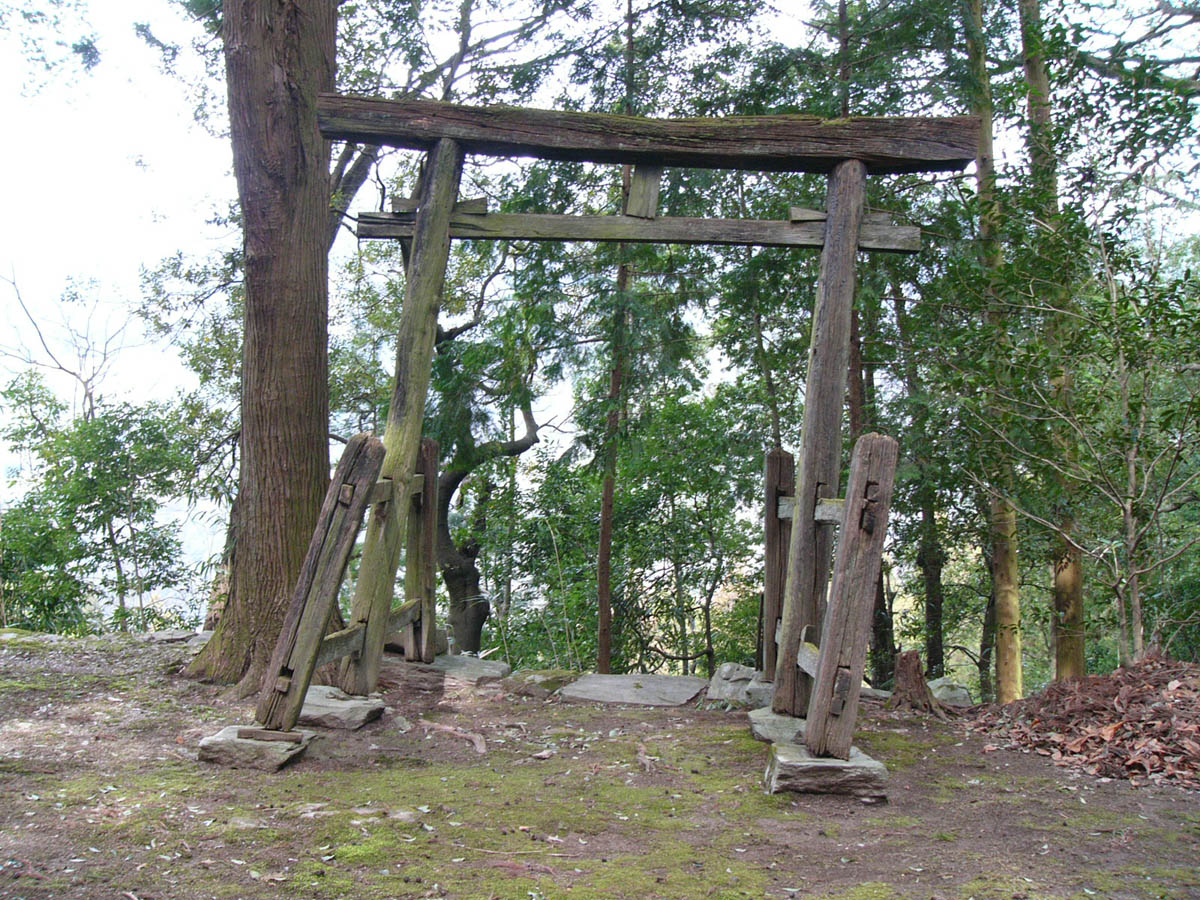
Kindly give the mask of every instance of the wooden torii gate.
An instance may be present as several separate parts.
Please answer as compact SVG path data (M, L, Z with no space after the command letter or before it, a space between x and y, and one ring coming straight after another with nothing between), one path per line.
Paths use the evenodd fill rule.
M857 250L916 252L920 247L920 231L864 212L866 175L962 169L975 155L979 120L970 117L824 119L799 115L670 120L507 107L476 107L421 100L385 100L325 94L318 99L319 128L326 138L425 151L426 157L416 196L392 213L359 214L358 237L403 239L410 242L405 296L399 327L394 390L384 437L380 479L390 483L394 498L411 504L442 289L451 239L499 239L677 243L809 247L823 249L806 391L800 471L783 611L768 611L768 623L782 617L776 677L776 710L801 716L807 708L806 678L795 663L806 626L818 627L832 549L829 528L816 521L817 502L836 493L840 478L841 408L845 390ZM635 168L623 215L489 214L481 201L457 199L466 154L631 165ZM829 173L827 212L792 208L787 221L658 217L657 202L663 166L790 172ZM343 688L361 694L376 685L407 518L378 503L372 510L351 615L351 627L362 626L361 642L344 671Z

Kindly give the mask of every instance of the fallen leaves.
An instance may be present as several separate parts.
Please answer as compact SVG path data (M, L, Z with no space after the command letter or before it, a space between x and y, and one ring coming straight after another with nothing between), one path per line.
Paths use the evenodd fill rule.
M972 730L1007 736L1010 747L1026 749L1051 758L1056 765L1081 769L1095 776L1127 780L1134 784L1168 783L1195 790L1200 788L1200 666L1155 656L1107 675L1087 677L1049 686L1041 694L1009 705L983 709L968 726ZM1001 749L990 743L983 752Z

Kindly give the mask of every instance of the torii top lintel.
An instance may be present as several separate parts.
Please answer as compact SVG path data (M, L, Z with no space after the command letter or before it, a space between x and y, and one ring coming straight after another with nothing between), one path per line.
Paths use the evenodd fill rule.
M772 171L829 171L842 159L859 159L871 174L958 170L975 158L979 125L977 117L860 117L830 120L800 114L715 118L666 119L495 106L478 107L423 100L392 100L323 94L318 98L318 118L322 134L327 138L427 150L440 138L457 140L466 152L503 157L532 157L550 160Z

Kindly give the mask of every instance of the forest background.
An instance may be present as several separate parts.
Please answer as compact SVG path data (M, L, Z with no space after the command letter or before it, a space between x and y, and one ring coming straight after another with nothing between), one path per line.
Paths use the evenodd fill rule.
M1200 10L1193 4L840 2L789 14L740 0L363 3L337 5L336 87L347 92L670 116L805 112L821 115L980 115L986 140L967 174L872 179L868 207L924 229L925 251L915 256L861 256L845 439L876 429L900 439L902 459L872 640L873 680L886 687L897 647L921 649L930 676L951 672L989 698L1011 699L1052 679L1108 670L1157 646L1185 659L1200 654L1200 240L1196 235ZM438 553L444 604L459 648L499 653L521 667L593 668L597 659L597 571L602 525L611 523L612 669L709 672L720 661L754 662L761 583L761 470L768 449L797 447L817 255L805 250L462 242L452 253L425 427L443 450ZM120 298L118 326L101 322L105 285L91 284L88 257L58 246L56 268L72 275L58 300L29 294L16 259L6 280L6 313L26 338L4 343L3 422L10 481L0 520L0 624L62 633L191 623L237 572L237 528L200 564L184 548L183 519L198 512L224 534L243 478L242 376L262 362L245 343L247 283L243 213L227 176L207 209L180 175L163 215L196 233L141 259L140 289ZM329 250L327 355L313 369L328 398L307 407L334 458L345 437L385 422L405 266L399 245L353 242L351 212L413 193L417 159L372 146L335 146L321 163L328 216L317 243ZM197 144L227 147L225 46L230 9L256 5L186 0L124 23L142 55L140 75L173 115L194 115ZM112 64L86 4L0 5L0 25L34 99L64 84L84 86ZM616 213L628 176L612 166L469 162L462 196L485 196L496 211ZM823 178L667 169L661 214L782 219L790 206L821 207ZM198 673L234 681L254 666L253 638L231 633ZM111 240L118 214L66 207L54 211ZM156 165L170 148L132 143L130 166ZM145 334L152 348L119 347L129 334ZM153 222L155 198L137 200L141 218ZM143 135L160 111L141 109Z

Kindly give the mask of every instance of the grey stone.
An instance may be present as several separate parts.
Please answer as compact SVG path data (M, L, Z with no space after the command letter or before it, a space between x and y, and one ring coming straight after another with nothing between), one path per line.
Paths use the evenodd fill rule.
M165 630L146 632L137 636L139 639L145 641L153 643L179 643L191 640L196 636L196 632L192 630L180 629Z
M791 743L772 744L765 776L766 791L773 794L785 791L803 793L838 794L875 798L885 796L888 773L885 766L855 748L851 749L849 760L813 757L803 745Z
M773 694L774 684L763 680L763 674L750 667L731 662L720 665L709 684L706 699L711 702L723 702L756 707L769 704Z
M355 730L382 715L385 705L381 699L349 695L334 686L326 685L311 685L307 691L299 719L300 723L328 728Z
M941 702L958 706L970 706L975 705L969 688L946 677L931 680L928 685L935 699Z
M561 697L573 700L656 706L680 706L693 700L709 686L707 679L691 676L674 676L643 674L633 675L612 675L588 674L558 691Z
M243 739L237 736L239 729L244 726L231 725L224 728L216 734L202 739L199 743L199 760L235 768L251 768L274 772L302 754L308 747L315 735L312 731L300 731L301 740L296 742Z
M528 696L537 699L545 699L556 691L578 679L581 674L563 669L547 669L545 670L519 670L503 680L503 685L506 690L519 696Z
M893 692L886 690L872 688L864 683L860 690L860 698L872 699L885 701L891 698Z
M499 660L481 659L477 657L464 655L443 655L435 658L431 667L444 673L449 677L473 684L479 685L498 681L508 676L512 671L511 666Z
M204 647L212 636L213 631L202 631L192 635L192 636L187 642L188 647L198 651Z
M755 739L769 743L803 743L805 732L805 719L775 713L769 706L749 711L752 735Z

